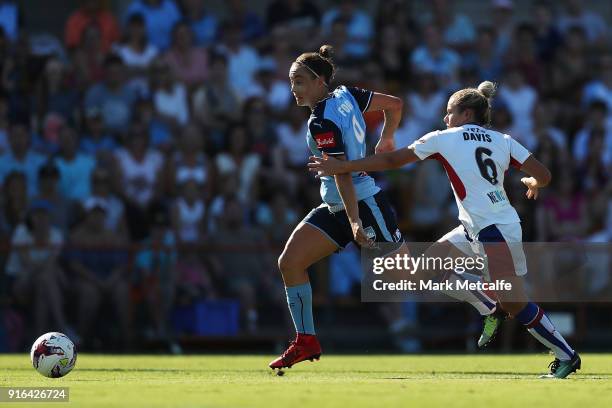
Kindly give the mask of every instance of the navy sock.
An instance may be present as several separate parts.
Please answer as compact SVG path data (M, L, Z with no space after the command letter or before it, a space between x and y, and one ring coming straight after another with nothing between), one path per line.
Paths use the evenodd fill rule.
M570 360L573 356L575 352L568 344L563 337L555 328L553 324L540 307L533 302L529 302L522 311L516 315L517 320L521 322L527 329L532 336L552 351L559 360Z

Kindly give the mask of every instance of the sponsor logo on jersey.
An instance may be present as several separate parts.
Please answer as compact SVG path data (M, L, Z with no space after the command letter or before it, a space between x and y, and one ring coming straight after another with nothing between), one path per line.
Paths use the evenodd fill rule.
M488 197L492 204L502 203L503 202L508 202L507 197L504 191L502 190L497 190L486 193Z
M331 148L336 146L336 141L335 141L333 132L329 131L331 132L327 132L319 134L314 135L314 138L317 144L317 148L321 149L324 148Z

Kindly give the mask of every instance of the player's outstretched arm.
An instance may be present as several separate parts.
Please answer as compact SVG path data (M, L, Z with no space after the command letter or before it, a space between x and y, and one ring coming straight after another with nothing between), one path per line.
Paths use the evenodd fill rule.
M537 199L538 195L538 189L547 186L550 182L552 177L550 172L546 166L545 166L532 155L530 155L521 166L520 170L532 177L525 177L520 180L528 189L525 196L529 199Z
M349 161L342 161L326 155L322 158L311 156L308 165L310 171L317 172L318 176L328 176L353 172L364 171L382 171L397 168L409 163L415 162L420 160L411 148L407 147L390 152L378 154L357 160Z
M393 151L395 149L394 138L394 132L398 127L401 119L403 102L400 98L390 95L374 92L368 110L369 111L378 111L382 110L384 114L384 122L380 139L375 148L375 152L376 154Z

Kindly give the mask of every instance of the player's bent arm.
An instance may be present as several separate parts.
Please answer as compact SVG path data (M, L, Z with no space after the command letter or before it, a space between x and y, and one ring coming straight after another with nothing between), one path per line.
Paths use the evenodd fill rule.
M547 186L550 182L552 178L551 174L548 168L544 165L531 154L525 161L520 168L520 170L526 173L533 178L534 178L537 184L533 187L541 188Z
M381 135L383 138L388 137L392 138L395 131L399 125L401 119L402 113L403 102L400 98L390 95L378 93L373 93L371 101L367 111L378 111L382 110L384 113L384 123Z

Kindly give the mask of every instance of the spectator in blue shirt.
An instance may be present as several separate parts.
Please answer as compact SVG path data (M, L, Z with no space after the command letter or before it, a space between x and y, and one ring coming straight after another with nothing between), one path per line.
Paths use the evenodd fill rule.
M123 62L118 56L111 55L105 60L106 78L105 82L94 85L87 92L84 99L85 109L97 108L101 110L105 126L112 131L119 131L127 126L132 113L132 107L138 95L133 89L125 85L124 80L125 68Z
M440 30L436 27L432 25L425 28L423 35L426 42L414 50L411 56L412 67L415 72L426 73L432 73L439 79L445 88L452 89L457 83L457 78L460 62L460 58L458 54L450 48L444 47Z
M94 157L85 153L81 153L77 151L78 143L78 137L76 131L68 125L61 130L59 138L60 150L60 155L55 159L55 163L59 171L60 177L60 191L64 198L71 200L81 200L89 196L91 192L91 174L96 166L96 162Z
M181 16L179 9L173 0L136 0L131 3L126 12L125 21L133 14L139 13L143 15L146 25L147 31L147 35L151 43L161 50L165 50L170 45L171 39L171 31L176 22L180 20Z
M10 126L9 135L9 150L0 157L0 182L11 172L14 171L22 172L26 175L28 190L28 196L33 197L37 192L38 169L46 162L46 158L30 149L30 137L28 125L20 123L15 123Z

